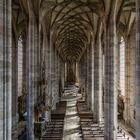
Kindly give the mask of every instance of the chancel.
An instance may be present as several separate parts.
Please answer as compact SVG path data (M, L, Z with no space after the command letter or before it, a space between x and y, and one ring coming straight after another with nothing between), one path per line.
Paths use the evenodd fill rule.
M0 140L140 140L140 0L1 0L0 3L0 92Z

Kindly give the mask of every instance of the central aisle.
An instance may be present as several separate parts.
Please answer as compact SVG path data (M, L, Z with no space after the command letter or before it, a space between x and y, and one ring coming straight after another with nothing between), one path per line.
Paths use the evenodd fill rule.
M85 115L83 119L85 121L80 120L79 115L77 114L79 114L78 110L80 110L80 109L77 110L77 101L81 98L81 94L78 94L78 91L74 89L76 88L74 87L68 87L65 89L65 93L62 96L61 101L67 101L65 117L64 122L63 135L62 140L82 140L82 138L85 138L86 140L93 139L100 140L104 139L103 133L104 131L104 123L99 125L99 124L94 123L92 119L92 121L88 121L91 120L90 116L86 115L87 118L85 118ZM135 139L131 137L130 134L129 134L120 127L119 127L117 131L118 131L117 138L117 140L133 140ZM82 109L81 112L82 113L83 108L85 113L85 109L84 109L86 104L81 102L79 102L80 106L81 110ZM87 123L84 119L88 120ZM82 126L80 126L80 125L82 121ZM87 109L86 112L88 109L87 107ZM88 126L88 130L87 128Z
M63 136L63 140L82 140L81 136L80 123L80 119L77 113L77 109L76 104L78 99L82 97L81 96L76 94L77 93L70 92L65 94L64 95L62 98L63 101L67 101L66 113L64 121L64 127Z

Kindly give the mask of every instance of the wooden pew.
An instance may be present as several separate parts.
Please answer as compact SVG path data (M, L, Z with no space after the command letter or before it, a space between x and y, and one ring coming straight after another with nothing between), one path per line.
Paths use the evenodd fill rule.
M88 108L87 103L84 101L78 101L77 104L78 113L80 118L80 122L83 136L83 140L104 140L104 125L100 124L100 125L96 123L94 123L93 119L93 115L92 111Z
M56 110L52 111L51 116L51 122L47 123L46 125L46 129L45 133L42 138L42 140L62 140L63 133L64 121L65 114L66 110L66 102L64 101L59 102L56 106Z

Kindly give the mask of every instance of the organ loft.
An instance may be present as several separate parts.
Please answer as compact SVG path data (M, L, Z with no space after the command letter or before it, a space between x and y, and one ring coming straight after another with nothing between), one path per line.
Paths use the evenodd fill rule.
M0 92L0 139L3 140L140 140L140 0L1 0L0 3Z

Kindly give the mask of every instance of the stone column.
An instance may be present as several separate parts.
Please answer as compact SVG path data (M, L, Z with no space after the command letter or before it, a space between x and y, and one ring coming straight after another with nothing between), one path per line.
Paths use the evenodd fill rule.
M61 78L61 60L57 51L58 64L57 65L58 68L57 73L57 90L58 102L60 100L62 89L62 85L61 81L62 83Z
M88 47L85 52L84 58L85 70L85 93L84 91L85 95L85 99L87 102L87 98L88 94L87 96L88 92Z
M50 61L51 65L51 72L50 70L51 76L51 85L50 89L51 87L50 93L52 96L52 105L51 103L52 109L55 109L56 108L56 104L55 97L56 96L55 93L55 75L56 77L55 71L56 73L55 66L56 63L55 60L56 62L55 57L55 51L54 46L50 45L51 49L51 63Z
M58 53L57 51L58 64L58 72L57 70L58 74L57 79L58 77L57 81L57 85L58 91L57 90L58 98L58 102L60 98L59 99L60 95L61 88L60 85L61 74L60 76L61 68L61 61Z
M26 52L27 56L26 54L27 59L26 57L27 64L26 69L27 67L26 72L27 70L26 74L27 73L26 77L27 89L27 139L29 139L33 140L34 138L34 121L33 117L34 119L33 114L34 114L33 107L34 102L33 99L34 98L33 95L33 88L32 90L33 82L32 80L33 72L31 67L32 63L31 65L32 61L32 57L33 57L32 55L33 51L32 53L31 48L35 48L34 47L32 43L33 41L32 37L34 37L34 34L32 34L34 29L34 25L30 22L32 21L29 21L28 38L28 43Z
M60 75L59 77L60 73L60 69L59 71L60 66L60 62L59 57L57 52L56 50L55 59L55 63L56 61L55 66L55 77L56 81L55 79L55 84L56 90L55 88L56 98L56 103L59 102L59 81Z
M60 99L62 95L62 91L64 90L65 80L65 64L59 57L59 95Z
M89 91L89 84L88 86L89 82L89 78L90 76L89 69L89 61L90 57L89 54L90 48L89 43L87 47L87 51L86 56L87 54L86 59L86 63L87 67L85 68L87 68L86 73L86 89L87 103L87 104L90 109L90 105L89 98L90 98Z
M76 83L79 87L79 64L80 63L76 62Z
M93 40L91 44L92 46L91 54L92 64L91 69L92 77L91 75L92 81L92 86L91 84L92 88L91 86L92 90L91 88L92 92L91 97L91 109L94 113L94 100L95 102L94 95L94 42Z
M64 66L65 64L64 68L64 72L65 80L65 84L67 81L67 63L65 61Z
M65 67L66 63L61 60L62 70L62 74L61 72L62 78L62 87L64 90L65 85L65 81L66 83L65 78L66 77L65 74L66 76Z
M39 58L40 60L39 56L40 58L40 53L39 38L39 25L37 22L35 25L34 43L34 59L33 57L34 61L33 59L34 65L34 92L35 98L34 96L35 106L37 104L39 92L41 91L39 89L40 87L39 83L40 79L40 72L39 74L40 70L40 65Z
M27 38L28 36L27 43L26 54L27 62L26 69L27 67L26 72L27 96L27 139L34 140L34 98L36 97L37 91L37 74L38 76L37 69L38 66L37 61L37 57L38 53L37 49L38 45L38 34L39 36L38 29L38 23L37 25L36 20L37 20L33 12L33 3L30 2L32 1L28 1L29 15L28 29L28 33Z
M15 37L12 37L12 127L16 127L16 125L18 121L18 90L17 92L18 88L18 81L17 83L18 79L17 79L18 77L18 64L17 60L18 62L18 58L17 54L18 55L17 51L18 49L17 42L17 38L13 35Z
M52 87L54 92L53 93L54 97L53 95L54 106L54 109L56 109L56 104L59 100L59 93L58 95L59 91L59 81L58 83L59 79L59 59L56 48L54 48L54 62L51 63L54 63L54 71L53 69L54 73L54 77L53 81L52 85L53 83Z
M95 45L94 48L94 121L97 122L99 121L99 40L98 40Z
M139 140L140 138L140 1L138 0L136 0L136 129L135 127L136 131L136 140Z
M65 82L65 64L60 58L60 77L59 84L60 92L62 92L64 88ZM62 94L63 93L59 93L60 98Z
M87 96L87 105L89 109L91 107L90 102L90 88L89 90L90 86L90 77L91 79L90 74L90 46L88 43L87 50L87 77L86 88L87 94L86 92Z
M22 70L22 95L23 93L26 99L27 93L27 86L26 83L27 85L26 80L26 75L27 69L26 71L27 67L26 69L27 63L26 65L27 61L26 57L27 59L26 54L26 50L27 44L26 46L27 41L27 37L24 36L23 40L22 44L23 42L23 57L22 55L23 59L22 57L23 61L22 67L23 65ZM25 100L26 110L27 112L27 103L25 98L24 102Z
M1 0L0 5L0 45L0 71L1 69L0 76L0 98L0 139L3 140L11 140L11 136L12 118L12 103L11 105L12 97L12 58L12 36L12 30L11 24L12 26L11 20L12 14L11 7L12 9L11 0L6 0L8 1L2 0Z
M43 23L43 47L42 54L44 54L44 58L43 59L45 67L45 88L46 86L45 91L45 95L46 93L45 100L45 106L51 106L51 94L50 90L51 86L51 76L50 69L51 65L50 62L51 64L50 58L51 60L50 56L50 52L51 54L50 49L50 42L48 38L47 37L45 25ZM46 114L45 115L45 119L48 123L51 119L51 112L50 110L46 110L42 115ZM43 80L43 77L42 78Z
M116 86L117 82L117 59L118 59L116 54L117 54L117 47L116 24L116 12L117 0L114 0L112 4L112 9L111 14L109 18L107 29L105 32L106 39L105 50L105 97L104 106L105 108L104 113L105 125L104 132L105 140L116 140L117 138L117 93L118 95Z
M48 45L48 62L49 60L48 64L45 65L48 65L48 94L49 98L48 105L51 106L52 106L52 71L53 70L52 63L53 65L52 61L53 63L52 58L53 58L52 55L52 46L53 48L51 40L51 34L50 37ZM50 120L51 118L51 114L50 115ZM51 113L51 109L50 112Z
M11 106L12 96L11 96L13 91L11 86L13 86L12 83L12 51L14 50L11 50L12 46L11 23L11 2L10 0L8 1L1 1L0 8L0 18L1 16L0 25L1 28L0 33L0 38L1 42L0 51L0 56L1 66L0 64L1 71L0 75L1 79L0 90L1 88L0 99L0 135L1 139L6 140L10 140L11 138L11 131L12 121L11 123L12 115L12 110Z
M83 97L84 100L85 98L85 81L86 71L85 58L86 52L81 58L79 64L80 65L79 68L79 78L80 76L79 82L81 90L81 93Z
M103 70L103 54L101 40L101 35L100 33L99 42L99 122L100 124L103 120L103 74L102 76Z
M92 79L93 73L93 68L92 70L93 66L93 52L92 54L93 50L93 45L92 44L93 43L89 44L88 52L87 56L88 54L87 66L88 64L87 78L88 76L87 88L88 92L87 95L88 99L87 103L90 109L92 109L92 101L93 87L92 89L93 83L93 77Z
M102 91L103 93L102 88L102 53L101 38L101 31L99 30L98 38L97 39L94 49L94 121L99 123L102 121L103 115L102 117L103 113L102 115L103 112L102 103L102 95L103 97Z
M5 140L11 140L11 136L12 120L12 103L11 105L12 99L12 29L11 31L12 25L11 19L12 15L12 9L11 0L7 1L3 0L1 0L0 5L0 45L0 139Z

